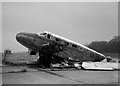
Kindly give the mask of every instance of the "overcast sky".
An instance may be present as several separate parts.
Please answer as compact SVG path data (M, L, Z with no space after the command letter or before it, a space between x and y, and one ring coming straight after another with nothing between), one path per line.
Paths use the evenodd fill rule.
M84 2L86 3L80 2L33 2L35 3L29 2L25 3L25 2L18 3L12 2L14 3L2 3L2 50L6 49L10 49L15 52L24 51L28 50L27 49L16 41L15 37L18 32L37 32L47 31L52 32L56 34L72 40L77 42L83 44L89 43L93 41L107 41L113 38L113 36L119 35L118 34L118 7L117 2Z

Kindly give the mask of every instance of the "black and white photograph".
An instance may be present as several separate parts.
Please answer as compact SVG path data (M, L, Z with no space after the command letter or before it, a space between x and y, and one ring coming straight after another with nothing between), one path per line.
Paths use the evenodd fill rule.
M72 85L89 84L89 85L94 84L98 85L101 84L113 86L118 86L120 81L118 72L120 71L119 63L120 65L120 57L119 59L120 52L118 49L120 42L120 34L118 31L118 10L119 4L116 0L111 2L105 1L107 2L88 2L60 1L52 2L48 1L44 2L6 2L4 0L0 4L1 31L0 34L0 69L1 83L2 85L7 84L31 84L29 85L36 84L57 84L61 85L64 84L72 86Z

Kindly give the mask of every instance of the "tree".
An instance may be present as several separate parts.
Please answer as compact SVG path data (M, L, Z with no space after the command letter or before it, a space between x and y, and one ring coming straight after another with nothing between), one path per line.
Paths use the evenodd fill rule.
M11 54L11 50L10 49L6 49L5 51L4 49L4 55L5 57L10 54Z
M87 46L90 48L102 53L106 51L106 47L107 43L106 41L95 41L91 43Z
M4 50L2 61L3 64L8 64L7 59L7 55L11 54L11 50L9 49L5 49L7 50Z
M112 40L111 38L111 40L107 42L108 41L94 41L89 44L88 47L102 53L120 53L120 49L117 47L120 47L120 36L114 36Z

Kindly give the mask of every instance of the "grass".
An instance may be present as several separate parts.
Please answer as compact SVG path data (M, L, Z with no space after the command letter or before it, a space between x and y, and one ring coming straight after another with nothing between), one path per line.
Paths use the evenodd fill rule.
M3 58L5 58L3 61L4 64L12 65L10 64L15 65L23 65L21 64L25 65L27 61L28 62L37 60L37 56L32 56L30 55L26 52L21 52L23 53L20 52L18 53L14 53L10 54Z
M15 61L15 59L20 60L31 60L29 61L36 59L38 57L36 56L30 55L26 52L21 52L23 53L20 52L18 53L13 53L7 56L9 57L6 58L10 59L14 59Z
M19 52L19 53L13 53L7 56L8 61L10 61L10 62L12 61L13 62L15 61L15 62L23 62L23 61L34 61L38 59L37 56L34 55L34 56L29 55L27 52ZM112 58L119 59L120 60L120 57L119 56L120 55L120 53L119 54L118 53L104 53L104 55L106 55L106 56L111 56ZM2 59L2 53L0 54L0 57ZM119 57L119 58L118 57Z

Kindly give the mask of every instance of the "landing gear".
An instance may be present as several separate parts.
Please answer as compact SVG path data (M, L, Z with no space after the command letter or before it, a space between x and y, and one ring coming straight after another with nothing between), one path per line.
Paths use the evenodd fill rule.
M51 62L51 55L44 54L40 54L39 52L39 59L37 61L37 67L48 68L50 68Z

